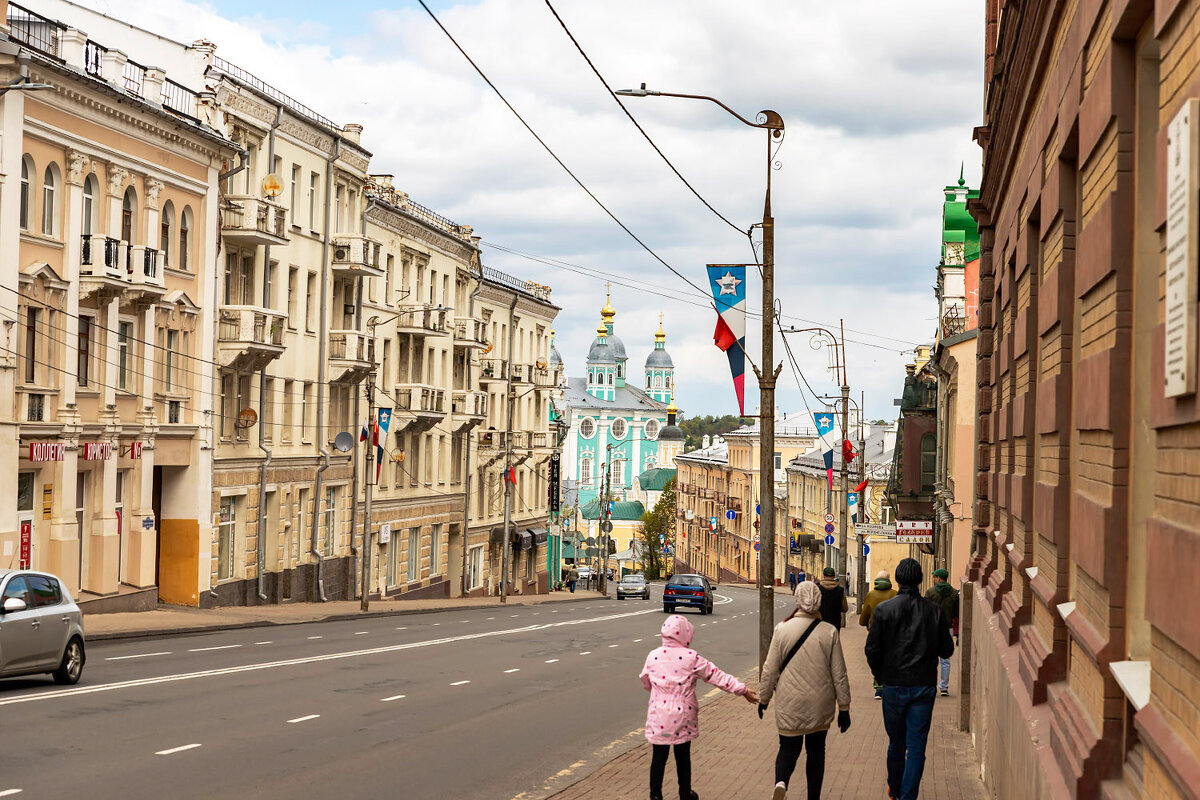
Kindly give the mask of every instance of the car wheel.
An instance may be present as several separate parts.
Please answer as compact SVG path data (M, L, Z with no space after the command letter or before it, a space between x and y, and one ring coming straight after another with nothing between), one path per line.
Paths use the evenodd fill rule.
M61 685L74 685L80 680L85 659L84 645L81 639L76 636L71 639L66 646L60 666L52 674L55 682Z
M669 614L674 613L675 609L673 606L664 605L663 609L665 613Z

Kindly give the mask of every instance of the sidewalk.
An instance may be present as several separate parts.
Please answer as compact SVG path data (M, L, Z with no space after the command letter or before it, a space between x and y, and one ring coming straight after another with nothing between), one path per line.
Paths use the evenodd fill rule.
M748 800L769 798L774 785L774 762L778 740L771 708L760 722L754 708L739 697L726 695L700 708L700 737L692 746L693 787L703 800ZM833 728L829 734L822 800L871 800L886 798L886 736L882 723L880 702L873 699L872 683L863 652L867 630L856 625L843 631L842 642L850 677L852 728L844 735ZM957 691L952 677L951 698L938 698L928 745L926 766L921 789L922 800L981 800L985 797L968 735L957 731ZM553 800L632 800L648 797L650 746L641 738L641 743L570 787L551 796ZM803 754L791 782L790 800L806 797ZM678 797L673 762L668 764L663 796L671 800ZM703 640L696 643L703 653Z
M406 600L371 600L369 612L361 612L359 600L201 609L179 606L162 606L154 611L84 615L84 627L89 641L125 639L208 632L224 630L364 618L368 617L428 613L445 610L491 609L500 605L499 598L487 598L449 598ZM532 605L561 602L600 600L605 597L596 591L578 590L574 593L557 591L546 595L515 595L508 598L508 605Z

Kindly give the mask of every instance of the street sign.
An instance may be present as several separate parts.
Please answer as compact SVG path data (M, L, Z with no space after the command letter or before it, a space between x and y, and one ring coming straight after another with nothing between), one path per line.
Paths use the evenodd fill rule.
M864 523L860 523L855 526L856 532L861 536L878 536L890 538L894 538L896 534L896 526L892 524Z
M834 536L830 534L825 537L825 544L830 546L834 545L835 541Z
M755 510L755 514L760 514L760 504L756 503Z
M142 518L142 528L148 530L154 528L154 517L150 516Z
M756 532L754 535L753 540L755 544L756 544L760 543L761 539L761 534Z
M826 513L824 516L824 521L827 523L832 523L834 520L834 515L831 513Z
M832 522L828 522L824 527L825 532L828 534L832 534L835 528Z
M726 516L725 514L727 520L735 520L736 516L736 512L731 509L726 511Z
M602 533L606 534L610 534L614 528L610 520L604 520L600 525L600 529Z
M665 542L665 534L659 534L660 545L661 544Z
M548 510L550 514L556 514L560 513L561 479L560 457L556 452L551 458L548 467Z
M759 551L761 546L760 543L756 541L753 546L755 551Z
M932 520L912 520L906 521L902 520L896 522L896 539L898 543L921 544L933 544Z
M870 546L866 544L863 544L863 554L864 556L869 554L870 552Z

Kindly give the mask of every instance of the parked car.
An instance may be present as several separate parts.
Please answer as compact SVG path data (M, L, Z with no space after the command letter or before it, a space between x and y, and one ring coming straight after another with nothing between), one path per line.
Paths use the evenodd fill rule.
M72 685L80 680L85 660L85 641L81 611L57 577L47 573L25 570L0 570L0 677L47 673L59 684Z
M617 585L616 594L618 600L622 600L628 597L638 597L648 600L650 597L649 588L644 576L640 574L631 574L622 577Z
M677 574L669 578L664 590L663 605L664 613L674 613L677 607L687 607L698 608L702 614L711 614L713 610L713 586L707 578L701 575L693 574Z
M592 576L592 567L585 565L581 565L576 567L578 574L578 579L581 581L589 580Z

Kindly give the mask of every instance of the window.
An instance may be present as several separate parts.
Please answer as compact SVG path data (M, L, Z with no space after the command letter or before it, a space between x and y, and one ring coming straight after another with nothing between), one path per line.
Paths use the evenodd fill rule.
M774 452L774 469L778 470L782 469L782 456L780 452Z
M590 485L592 481L592 458L581 458L580 465L580 480L585 485Z
M25 382L31 384L36 383L37 369L37 335L39 312L36 308L28 308L25 334Z
M47 236L54 236L55 229L57 186L55 165L51 164L45 170L43 182L42 225L42 233Z
M120 322L118 326L118 374L117 378L118 384L117 389L127 390L129 382L129 349L132 331L132 322Z
M283 386L283 395L282 399L283 407L283 421L281 431L281 438L283 442L291 442L294 423L293 411L294 393L294 381L290 380L285 380Z
M272 441L275 427L274 422L275 415L274 410L275 404L274 400L275 384L274 378L265 378L265 390L263 394L263 402L260 411L261 418L259 424L263 426L263 435L267 441Z
M236 498L230 497L222 497L220 503L218 534L218 562L217 566L218 580L225 580L234 577L234 564L236 525Z
M250 403L251 383L251 376L239 375L237 379L237 404L233 412L235 419L242 410L248 408ZM248 428L235 427L235 436L240 441L246 441L248 438Z
M619 439L624 439L627 433L627 423L623 418L619 418L612 421L611 431L614 438Z
M646 380L646 387L647 389L651 388L652 384L652 380L651 376L647 373Z
M170 257L170 253L172 241L172 229L174 226L174 208L171 202L167 201L163 207L160 224L159 249L162 253L164 258L164 262L167 266L171 266L172 262Z
M19 227L23 230L28 230L30 217L32 212L32 198L31 175L33 167L31 158L27 155L22 159L20 193L20 206Z
M659 420L651 419L645 422L644 429L646 438L650 440L655 440L659 434L660 428Z
M273 260L267 264L266 271L266 280L264 288L264 296L262 299L262 306L266 308L275 309L275 303L274 293L277 281L278 262Z
M220 434L222 438L227 438L232 424L230 401L232 392L232 376L226 373L221 375L221 390L219 399L220 403Z
M624 485L623 475L624 471L624 463L620 458L619 454L614 454L613 460L609 468L610 484L610 488Z
M299 227L297 215L299 211L298 201L300 189L301 175L301 166L293 164L291 170L290 199L289 209L291 213L291 221L292 225Z
M131 186L126 189L123 199L122 206L121 239L128 243L133 243L136 235L137 198L134 190Z
M82 227L84 236L90 236L99 227L96 201L97 187L96 178L90 174L84 181L83 190Z
M933 489L936 482L936 439L933 433L927 433L922 437L920 445L920 478L922 491Z
M316 231L317 209L317 196L319 176L317 172L311 172L308 193L308 210L309 230Z
M336 488L327 486L326 491L323 525L324 529L323 552L324 556L332 556L334 549L333 544L336 531L337 517L337 510L336 506L337 496Z
M398 538L393 537L387 544L386 565L386 586L393 587L397 585L396 577L398 572L398 567L400 547Z
M297 320L297 310L296 306L298 299L298 273L299 271L297 267L290 267L288 275L287 296L287 312L288 318L287 323L289 328L295 329Z
M315 302L316 286L317 276L315 272L309 272L307 280L306 291L306 329L309 333L314 331L316 306Z
M175 389L175 371L177 367L177 357L179 338L179 332L175 330L166 330L165 364L164 377L163 381L165 391L169 393Z
M595 423L593 419L589 417L582 419L580 426L580 435L586 439L591 439L595 433Z
M408 536L408 545L406 559L406 580L411 583L419 580L419 541L420 527L415 527L410 529Z
M78 353L77 368L78 386L83 387L89 386L89 373L92 338L92 329L93 321L91 317L81 315L78 319L78 332L77 349Z
M442 534L442 523L432 524L431 533L430 564L430 573L431 577L440 574L440 568L441 564L440 557Z
M663 388L663 380L661 374L654 377L655 388Z
M192 226L192 213L190 207L185 207L180 217L178 252L177 251L178 269L187 271L189 269L190 261L190 230Z
M394 256L391 254L387 254L386 259L385 284L383 302L386 306L391 304L393 295L392 286L394 267Z
M313 382L305 382L302 388L302 393L300 413L301 436L301 440L305 442L309 441L309 433L310 413Z
M483 561L484 551L483 546L477 546L469 549L468 554L467 566L468 574L468 590L479 588L482 584Z
M2 597L0 597L0 603L9 599L17 599L26 603L27 607L32 605L32 598L25 577L21 576L16 576L11 579L5 587Z

